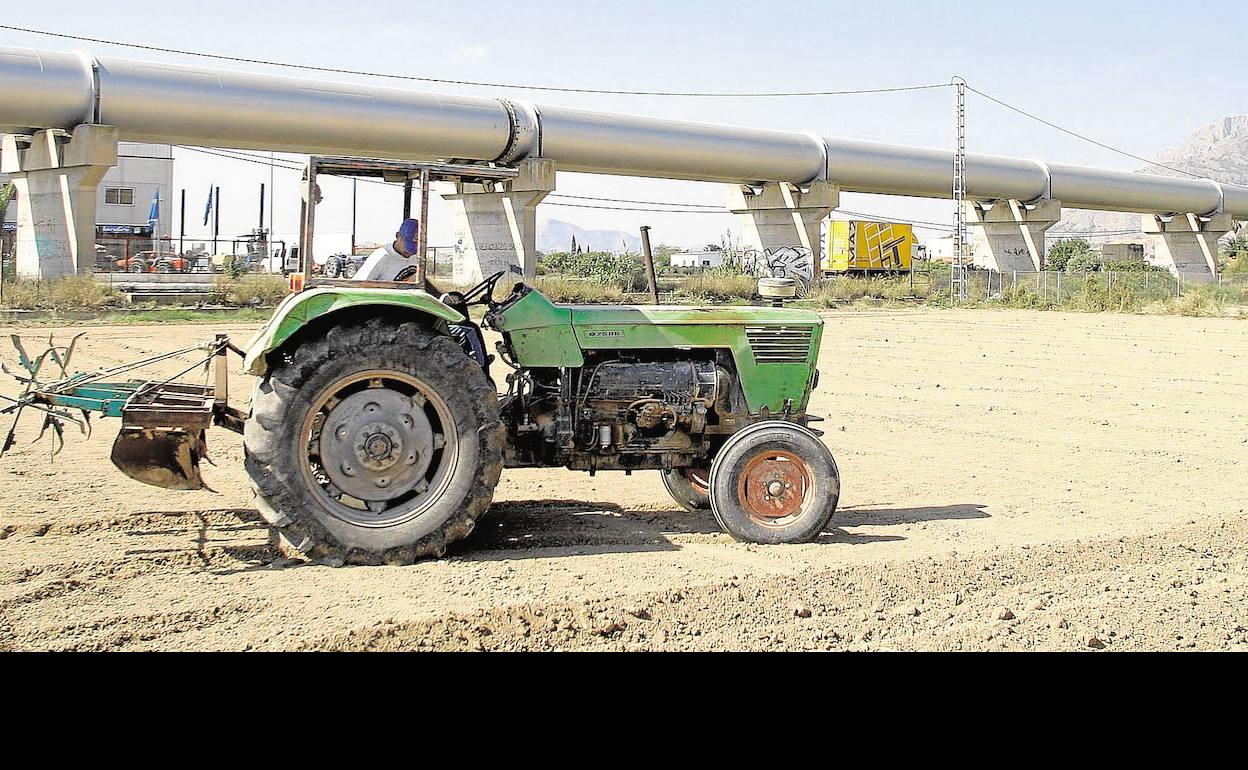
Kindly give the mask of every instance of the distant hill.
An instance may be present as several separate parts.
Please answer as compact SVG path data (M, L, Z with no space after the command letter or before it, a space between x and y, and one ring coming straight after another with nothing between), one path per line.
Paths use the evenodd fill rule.
M570 223L555 219L547 219L538 221L537 249L544 253L568 251L574 235L579 246L586 247L590 250L617 253L629 252L634 254L641 251L640 237L623 231L605 230L590 230Z
M1181 147L1164 149L1153 158L1155 162L1191 173L1237 184L1248 184L1248 114L1226 118L1203 127L1192 134ZM1063 237L1063 233L1079 234L1091 231L1138 231L1140 227L1140 215L1108 212L1098 212L1068 209L1063 211L1063 221L1049 231L1050 240ZM1150 165L1139 172L1172 177L1185 177L1185 174ZM1091 242L1139 240L1130 236L1088 237Z

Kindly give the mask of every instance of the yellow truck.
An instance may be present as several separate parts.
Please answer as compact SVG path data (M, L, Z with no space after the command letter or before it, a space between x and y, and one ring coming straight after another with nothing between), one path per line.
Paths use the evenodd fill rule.
M912 226L908 224L862 221L843 221L829 220L826 229L823 269L824 275L851 273L885 273L908 272L911 268L916 242Z

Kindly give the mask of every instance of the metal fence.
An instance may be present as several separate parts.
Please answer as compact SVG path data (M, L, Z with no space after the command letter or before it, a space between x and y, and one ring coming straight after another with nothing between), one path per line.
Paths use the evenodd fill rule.
M1180 298L1193 291L1214 291L1225 301L1248 304L1248 275L1221 275L1205 280L1185 279L1164 271L1107 271L1082 273L1046 272L1001 272L971 270L968 281L968 297L970 301L1012 301L1027 300L1039 305L1060 305L1081 300L1094 300L1099 303L1160 301ZM929 297L952 292L950 271L913 272L911 279L916 289L924 289Z

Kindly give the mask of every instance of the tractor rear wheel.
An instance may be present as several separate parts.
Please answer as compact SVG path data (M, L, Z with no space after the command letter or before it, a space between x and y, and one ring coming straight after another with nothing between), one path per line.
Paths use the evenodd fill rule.
M818 437L806 428L787 422L765 421L741 430L730 438L716 456L710 475L710 501L716 519L727 532L740 541L765 544L805 543L814 540L823 532L837 509L840 492L839 470L831 453Z
M467 536L488 507L502 470L505 429L499 418L496 391L483 372L452 339L418 324L375 320L331 329L325 337L309 340L280 358L255 390L252 415L245 427L246 466L256 492L259 511L289 544L309 557L358 564L406 564L423 557L444 555L447 546Z
M710 510L711 506L709 495L709 471L703 468L679 468L661 472L664 485L674 501L690 512Z

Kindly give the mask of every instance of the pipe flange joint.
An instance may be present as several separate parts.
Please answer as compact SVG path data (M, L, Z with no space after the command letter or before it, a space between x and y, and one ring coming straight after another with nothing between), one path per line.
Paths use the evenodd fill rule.
M531 104L503 99L498 99L499 104L507 111L510 124L510 130L508 143L501 154L495 159L496 163L505 166L511 166L527 158L541 156L541 127L540 116L535 107Z

